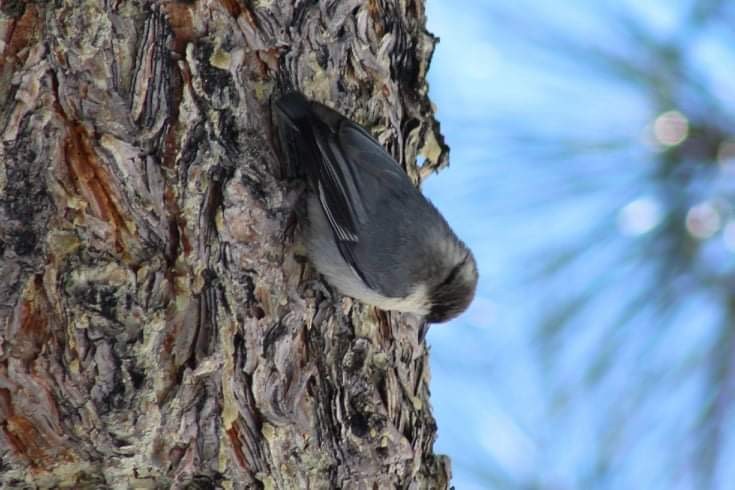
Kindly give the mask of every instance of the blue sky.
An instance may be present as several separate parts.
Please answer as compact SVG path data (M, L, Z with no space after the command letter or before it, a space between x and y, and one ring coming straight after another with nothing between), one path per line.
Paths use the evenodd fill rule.
M601 47L625 57L640 54L610 12L633 18L655 39L667 40L681 31L682 17L693 2L521 1L517 2L428 0L428 29L440 38L429 73L430 93L451 151L451 167L427 179L422 189L475 252L482 273L476 299L468 312L451 324L432 327L429 334L432 366L432 404L440 427L436 450L451 455L457 490L520 488L532 481L540 488L569 489L608 488L645 489L698 488L685 469L675 472L671 466L685 466L696 448L688 442L698 420L681 416L710 394L700 371L684 371L680 366L696 364L717 339L717 297L694 294L668 318L649 307L623 326L616 323L628 299L656 279L650 268L621 259L636 238L624 231L657 226L656 190L643 185L658 151L648 140L658 113L647 94L607 73L591 69L536 42L555 29L573 41L569 49L588 51ZM692 36L687 55L702 71L701 83L722 103L723 112L735 107L732 75L735 71L735 51L722 46L733 39L716 25L701 35ZM577 316L578 327L558 345L541 345L538 333L549 304L560 298L583 294L593 284L600 284L595 300ZM570 265L562 278L534 284L525 279L530 268L542 263L549 250L581 239L594 227L614 238L579 256L590 255ZM547 140L605 143L620 149L599 154L583 146L566 158L544 159L544 153L518 139L525 135L543 135ZM603 345L614 354L602 384L586 383L587 369ZM649 224L626 224L626 211L648 209ZM735 473L715 475L713 488L725 488ZM735 454L727 441L722 459ZM733 259L717 256L717 265Z

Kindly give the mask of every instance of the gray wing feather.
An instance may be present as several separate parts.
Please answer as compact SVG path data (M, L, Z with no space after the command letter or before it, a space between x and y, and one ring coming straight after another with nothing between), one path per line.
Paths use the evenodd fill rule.
M348 242L355 242L358 240L356 234L346 228L336 220L327 201L323 184L319 181L318 188L319 200L329 223L338 240Z
M411 293L399 289L407 281L399 275L406 265L395 263L395 253L387 253L417 242L406 234L417 228L409 219L417 216L416 210L410 209L423 199L400 166L367 131L325 106L314 103L304 106L301 100L291 100L292 104L285 107L295 122L300 160L313 186L340 253L344 260L369 288L391 297L398 297ZM395 212L386 212L385 206L395 207ZM410 256L421 252L418 250L405 251Z

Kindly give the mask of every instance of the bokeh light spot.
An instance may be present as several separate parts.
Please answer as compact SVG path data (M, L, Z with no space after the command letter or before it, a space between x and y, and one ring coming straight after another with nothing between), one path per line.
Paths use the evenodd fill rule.
M689 124L687 119L683 114L675 110L671 110L663 113L656 118L653 125L653 131L656 141L660 144L666 146L675 146L680 144L687 138L689 130Z
M706 201L690 208L686 217L686 227L688 232L694 237L701 240L707 239L714 235L720 228L721 224L721 219L720 214L716 207L710 202Z
M658 225L661 220L661 208L659 203L651 197L642 197L631 202L625 206L619 211L617 219L618 228L623 235L631 236L635 236L647 233Z

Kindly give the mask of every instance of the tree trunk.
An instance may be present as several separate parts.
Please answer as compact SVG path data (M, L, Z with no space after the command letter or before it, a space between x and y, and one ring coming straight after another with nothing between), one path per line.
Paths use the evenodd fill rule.
M436 429L429 407L427 352L420 321L412 316L384 313L342 297L324 285L302 256L297 214L302 184L284 181L272 122L271 101L292 87L341 110L372 130L415 179L445 164L447 155L428 97L425 78L435 39L425 31L423 0L209 0L158 2L138 0L64 0L31 2L0 0L0 323L0 486L14 488L65 486L80 488L214 488L321 489L446 488L449 475L448 460L431 452ZM415 166L418 153L426 157L422 168Z

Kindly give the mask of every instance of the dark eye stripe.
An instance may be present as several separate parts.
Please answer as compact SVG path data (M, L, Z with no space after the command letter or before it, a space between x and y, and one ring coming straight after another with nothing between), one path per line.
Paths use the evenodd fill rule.
M469 255L466 253L462 261L457 264L450 272L446 279L435 288L438 289L451 283L457 276L460 272L461 269L466 263Z

